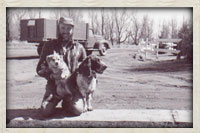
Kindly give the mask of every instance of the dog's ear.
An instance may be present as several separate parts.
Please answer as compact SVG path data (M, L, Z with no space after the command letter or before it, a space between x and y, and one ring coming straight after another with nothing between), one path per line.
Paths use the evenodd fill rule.
M50 55L46 56L46 59L47 63L50 62Z
M53 54L53 55L57 55L57 53L54 49Z
M87 57L81 64L79 67L79 72L88 77L92 75L91 62L91 58L89 57Z

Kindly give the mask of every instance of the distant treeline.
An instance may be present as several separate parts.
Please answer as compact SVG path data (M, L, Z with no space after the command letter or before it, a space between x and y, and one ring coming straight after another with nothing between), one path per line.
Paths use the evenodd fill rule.
M116 43L118 44L122 44L125 42L131 44L138 45L141 39L150 41L159 38L180 38L182 39L180 47L187 45L191 45L193 41L192 21L183 19L182 26L177 26L177 19L172 19L167 21L163 21L163 23L159 25L159 31L156 31L153 29L155 20L151 18L147 15L142 16L142 20L138 18L136 10L129 11L125 8L101 8L95 9L91 8L87 9L77 8L47 8L49 9L43 8L7 8L7 18L6 25L7 29L6 36L7 41L14 40L20 40L20 20L23 19L38 18L42 18L46 17L54 19L58 19L62 16L72 18L76 22L84 22L85 19L89 20L90 26L93 30L95 34L103 35L105 39L109 40L112 44ZM154 32L158 32L156 37Z

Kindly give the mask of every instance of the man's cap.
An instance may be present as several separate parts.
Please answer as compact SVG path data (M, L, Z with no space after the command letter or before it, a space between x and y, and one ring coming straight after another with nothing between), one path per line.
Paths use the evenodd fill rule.
M59 23L66 24L74 26L73 20L71 18L61 17L59 21Z

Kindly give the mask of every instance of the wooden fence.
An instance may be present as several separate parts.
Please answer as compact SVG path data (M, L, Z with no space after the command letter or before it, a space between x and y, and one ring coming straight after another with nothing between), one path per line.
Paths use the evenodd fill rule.
M176 49L173 47L177 47L178 46L180 41L182 40L180 39L158 39L154 41L144 41L139 44L140 48L140 52L144 53L145 57L146 60L148 57L148 53L152 53L156 55L156 59L160 58L159 57L159 53L166 53L177 54L181 51ZM162 49L161 45L165 46Z

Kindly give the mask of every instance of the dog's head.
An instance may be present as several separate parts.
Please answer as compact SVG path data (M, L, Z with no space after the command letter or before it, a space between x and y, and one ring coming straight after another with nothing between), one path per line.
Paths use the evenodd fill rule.
M91 62L91 69L98 73L102 74L107 67L106 65L99 57L95 56L91 55L93 56L89 56L88 58Z
M63 64L63 59L59 54L54 51L54 53L50 55L47 56L46 59L48 66L50 69L58 68L62 66Z
M87 57L81 64L79 68L79 69L85 73L85 74L89 76L92 72L93 71L95 71L97 73L102 74L107 67L105 63L98 57L93 55L91 55Z

